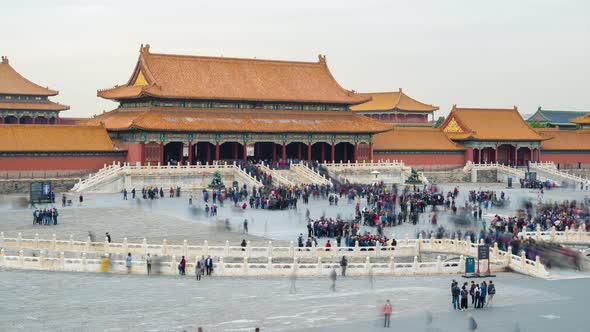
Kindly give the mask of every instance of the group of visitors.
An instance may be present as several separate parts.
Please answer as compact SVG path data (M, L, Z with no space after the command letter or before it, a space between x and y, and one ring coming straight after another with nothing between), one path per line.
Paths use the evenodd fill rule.
M58 216L59 214L57 209L54 206L53 208L43 209L38 209L34 210L33 215L33 225L58 225Z
M152 186L154 187L146 187L142 188L141 193L143 199L149 199L151 200L164 198L165 193L162 187ZM176 188L170 187L168 191L170 198L176 197L180 197L181 193L181 189L178 185ZM128 200L129 192L126 188L122 190L123 196L123 200ZM133 187L131 191L130 190L132 200L136 198L136 189Z
M458 286L458 282L456 280L452 280L451 287L451 293L453 309L455 310L466 311L468 308L469 296L471 299L471 304L474 308L479 309L493 305L493 299L496 292L495 285L491 279L488 285L485 280L479 284L472 281L470 285L465 281L461 287Z

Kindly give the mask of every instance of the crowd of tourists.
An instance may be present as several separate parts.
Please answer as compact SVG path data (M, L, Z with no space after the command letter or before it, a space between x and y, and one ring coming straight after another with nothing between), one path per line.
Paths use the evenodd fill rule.
M54 206L53 208L43 209L38 209L34 210L33 215L33 225L58 225L58 218L59 214L57 209Z
M471 298L471 306L476 309L492 306L494 297L496 293L495 285L491 279L488 284L485 280L478 284L473 281L469 284L468 282L464 282L461 288L456 280L452 280L451 287L451 294L453 309L455 310L466 311L469 307L469 298Z

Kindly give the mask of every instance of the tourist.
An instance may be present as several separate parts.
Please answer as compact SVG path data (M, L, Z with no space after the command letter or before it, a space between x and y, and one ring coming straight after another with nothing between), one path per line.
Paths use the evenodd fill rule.
M331 245L330 240L327 240L326 244L325 245L326 251L330 251Z
M485 281L484 280L481 284L480 289L480 304L479 302L480 308L483 308L486 304L487 289L487 285Z
M290 288L289 292L290 294L294 294L297 293L296 286L296 280L297 278L296 273L294 268L290 275L289 280L290 278Z
M392 306L389 299L388 299L383 307L384 321L384 327L390 327L390 319L392 312Z
M491 306L492 305L494 296L496 292L495 285L492 280L489 281L488 290L488 299L487 306Z
M190 194L189 199L189 205L192 205L193 201L193 197L192 194Z
M474 306L474 308L480 308L481 306L480 307L481 296L481 292L479 284L476 283L475 285L474 294L475 301Z
M213 261L211 257L212 256L208 256L206 260L205 261L205 265L207 273L207 276L210 276L212 272L213 268Z
M128 253L127 257L126 258L126 265L128 275L130 272L131 274L132 262L132 258L131 253Z
M58 212L56 208L54 207L52 210L51 217L52 215L53 221L53 225L57 225L58 223L57 216L58 218Z
M242 251L245 251L245 249L247 245L247 243L245 239L243 239L241 243Z
M461 289L460 296L460 301L461 299L460 306L460 310L462 311L466 311L468 308L468 292L465 285L463 285Z
M65 207L66 205L66 196L64 193L62 196L62 207Z
M452 282L451 289L452 301L453 309L456 310L460 309L459 299L460 295L460 287L459 289L458 284L454 279Z
M132 194L132 199L135 199L136 197L136 191L134 187L131 192Z
M336 287L337 274L335 268L334 270L334 266L331 271L329 276L331 281L331 285L330 289L333 293L334 292L336 291L335 287Z
M123 200L127 200L128 193L126 189L124 189L123 192Z
M109 233L107 231L106 234L106 239L108 243L111 243L111 237Z
M248 234L248 223L247 219L244 219L243 226L243 232L244 234Z
M180 275L185 275L186 263L185 257L183 255L179 264L179 269Z
M341 261L340 259L341 273L342 277L345 277L346 275L346 270L348 263L348 261L346 257L344 256L343 255Z
M471 302L472 306L475 306L475 290L476 286L474 282L475 281L471 281L469 293L471 297L472 301Z
M196 279L197 281L201 280L201 277L203 273L203 266L202 266L200 261L197 261L195 267L195 273Z
M151 275L152 263L152 258L148 252L146 259L146 263L147 271L148 276Z
M84 199L83 196L82 192L79 196L79 205L81 206L83 202Z

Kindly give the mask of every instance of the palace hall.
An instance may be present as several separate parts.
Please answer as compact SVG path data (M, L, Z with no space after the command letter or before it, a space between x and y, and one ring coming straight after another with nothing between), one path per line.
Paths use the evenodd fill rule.
M225 159L246 159L250 157L272 161L292 159L321 161L373 159L372 136L390 130L393 126L353 113L350 106L369 101L370 97L352 92L341 87L328 69L325 56L319 56L318 62L301 62L176 55L151 53L148 45L141 47L138 61L127 83L97 92L99 97L119 102L118 109L98 115L84 123L88 125L103 125L117 144L128 151L128 160L134 162L165 163L169 162L202 163Z

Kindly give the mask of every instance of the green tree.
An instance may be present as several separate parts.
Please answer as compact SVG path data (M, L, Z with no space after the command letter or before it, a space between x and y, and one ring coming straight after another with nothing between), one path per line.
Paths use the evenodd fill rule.
M438 128L442 125L445 120L445 117L441 116L440 116L435 123L434 127L437 128Z

